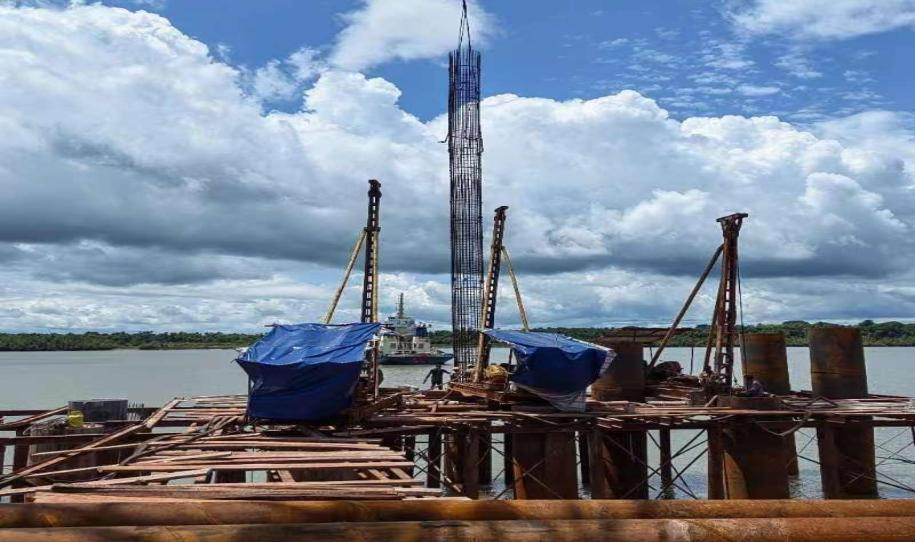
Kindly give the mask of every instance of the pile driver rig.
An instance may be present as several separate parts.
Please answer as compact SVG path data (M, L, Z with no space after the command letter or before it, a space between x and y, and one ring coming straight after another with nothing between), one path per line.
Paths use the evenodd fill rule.
M499 281L503 260L507 265L519 311L522 327L525 331L529 330L527 318L517 280L508 250L504 244L504 236L508 206L499 206L494 213L492 239L490 247L489 263L484 283L483 298L481 317L481 331L494 328L498 293ZM484 373L489 364L491 340L487 334L481 332L479 336L477 362L474 367L473 376L473 382L481 382L484 378Z
M738 242L739 235L744 219L748 217L748 213L736 213L716 219L722 228L723 242L716 249L707 265L662 340L647 367L649 374L656 365L663 352L719 258L721 259L721 272L719 285L714 305L710 331L707 341L703 368L700 378L707 398L731 392L733 382L734 348L739 342L739 336L742 331L737 325L737 318L741 295Z
M330 324L340 299L346 287L353 269L364 244L365 247L363 284L361 298L360 321L366 323L379 321L378 314L379 269L380 227L381 182L370 178L369 183L366 225L359 234L344 272L344 276L333 297L329 308L323 320L323 324ZM380 383L378 366L379 362L378 344L376 340L367 357L364 373L373 397L377 397Z

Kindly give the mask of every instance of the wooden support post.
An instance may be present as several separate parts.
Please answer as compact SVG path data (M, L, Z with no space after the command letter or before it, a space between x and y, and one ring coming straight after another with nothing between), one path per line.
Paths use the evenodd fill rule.
M29 444L20 443L15 445L13 457L13 471L17 471L26 467L28 462L29 452ZM25 436L27 427L17 429L16 433L17 437Z
M18 443L13 447L13 457L12 472L20 471L28 466L30 444ZM25 495L15 495L10 497L10 502L24 502ZM28 426L17 428L16 433L17 437L25 436L28 428ZM19 481L12 484L12 488L22 488L28 486L24 482Z
M713 423L706 428L707 436L707 459L708 499L724 499L724 494L723 443L722 430L719 424Z
M416 440L415 435L409 434L411 435L404 435L403 440L403 450L405 455L408 460L413 461L415 457L415 444Z
M659 429L660 469L661 486L663 488L663 498L668 499L674 499L674 494L671 456L671 433L670 429Z
M580 478L583 484L590 485L590 455L588 443L588 432L584 431L580 431L578 434L578 456L580 471Z
M487 424L486 430L477 431L478 437L478 445L479 467L478 480L480 485L490 485L492 481L492 461L493 457L492 450L492 435Z
M795 434L793 433L782 438L784 441L785 461L788 475L797 477L799 474L799 467L797 455L797 450Z
M412 462L415 462L415 455L416 437L413 433L408 435L404 435L403 440L403 451L406 459ZM413 470L412 466L408 471L411 476L413 475L414 468Z
M503 434L503 456L504 478L506 486L512 485L514 482L513 456L512 449L513 445L512 440L512 433L506 430Z
M441 466L442 444L442 433L440 429L435 429L429 432L428 438L427 455L428 459L426 487L433 488L437 488L441 487Z
M588 438L588 450L590 469L590 475L589 482L591 499L604 499L609 492L607 488L607 481L606 476L602 473L604 469L601 448L604 430L596 426L591 432Z
M6 446L0 442L0 478L2 478L4 474L5 470L6 460L5 461ZM4 422L4 416L0 415L0 426L2 426Z

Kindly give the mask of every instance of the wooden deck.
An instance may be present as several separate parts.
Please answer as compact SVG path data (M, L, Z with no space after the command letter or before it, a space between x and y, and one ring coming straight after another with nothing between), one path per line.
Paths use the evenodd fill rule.
M41 502L201 499L287 500L392 499L437 496L440 490L421 488L422 482L412 476L414 465L403 453L382 445L378 438L337 438L312 429L253 427L244 424L245 397L232 395L175 399L137 423L108 429L87 442L75 441L75 448L31 454L29 465L22 464L25 454L17 454L19 463L13 472L0 478L0 495ZM34 422L49 419L64 412L59 407L3 425L5 430L20 430ZM16 439L28 439L29 444L48 442L48 438L21 436L4 439L7 445L23 444ZM91 466L73 467L74 461L94 457L115 458L109 462L97 461ZM77 475L82 481L67 481ZM183 430L163 432L167 428Z

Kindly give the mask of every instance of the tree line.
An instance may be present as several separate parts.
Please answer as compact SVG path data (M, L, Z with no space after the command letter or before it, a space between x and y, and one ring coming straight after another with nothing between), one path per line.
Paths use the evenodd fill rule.
M262 334L253 334L210 332L167 332L159 333L144 331L135 333L121 332L108 333L96 332L74 333L0 333L0 351L62 351L136 349L151 350L184 349L230 349L248 346L260 338ZM861 329L863 341L866 346L915 346L915 324L893 321L877 323L871 320L865 320L856 325ZM748 325L743 328L745 332L784 332L788 346L807 346L807 332L811 327L837 325L823 322L787 321L779 324L764 324ZM581 340L592 342L610 332L621 328L593 327L546 327L533 330L561 334ZM708 325L701 325L693 328L685 328L671 340L670 346L705 346L710 330ZM432 343L440 347L451 345L451 331L439 330L431 333Z
M915 346L915 323L907 323L892 321L878 323L871 320L865 320L855 325L862 331L862 339L865 346ZM811 327L829 327L838 325L836 323L798 321L786 321L779 324L757 324L744 326L743 331L748 333L781 332L785 334L787 346L808 346L808 332ZM592 343L610 332L626 328L594 327L546 327L544 328L533 328L532 331L556 333ZM669 346L687 346L705 347L710 331L710 325L700 325L692 328L683 328L670 341ZM431 334L433 343L441 346L451 344L451 331L436 331Z
M10 333L0 334L0 351L66 351L132 349L153 350L178 349L236 348L247 346L256 341L262 335L213 332L202 333L196 332L173 332L157 333L145 331L133 333L122 332L108 333L95 332L75 333Z

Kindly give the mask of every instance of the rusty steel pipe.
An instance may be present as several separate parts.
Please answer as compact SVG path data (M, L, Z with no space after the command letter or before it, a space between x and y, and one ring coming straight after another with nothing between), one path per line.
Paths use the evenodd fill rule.
M729 499L786 499L790 497L784 439L763 429L755 423L745 420L722 424L722 456L725 497ZM732 396L724 398L730 407L740 410L766 410L777 408L775 397L748 397ZM761 421L768 419L763 417L756 420Z
M744 377L751 375L762 383L766 391L778 395L785 395L791 393L791 387L788 367L786 343L784 334L780 332L772 333L746 333L742 335L742 365ZM781 460L786 465L788 474L794 476L799 475L795 438L793 434L782 438L785 457Z
M595 499L647 499L649 495L647 459L647 431L604 431L596 428L588 437L591 497Z
M643 348L641 344L633 342L609 342L604 344L609 347L615 352L616 356L605 374L591 384L591 396L593 400L604 401L613 400L644 401L646 392L645 375L646 368L643 356Z
M551 433L516 433L512 435L513 487L515 498L524 500L551 499L577 499L578 489L575 432L553 432Z
M0 529L17 528L112 526L125 525L144 526L230 524L243 520L252 524L462 520L493 521L517 520L608 519L672 519L838 517L915 517L915 500L753 500L671 501L655 500L587 500L461 501L432 499L405 501L211 501L0 504Z
M766 391L778 395L784 395L790 393L791 389L787 358L786 342L783 332L775 333L745 333L742 337L742 364L744 376L752 375L763 384Z
M814 394L833 399L867 398L868 392L865 360L861 334L857 328L849 327L810 328L809 338L812 390Z
M911 540L915 537L915 517L873 517L869 518L764 518L742 519L552 520L399 522L255 525L137 526L70 528L9 529L0 531L0 541L30 542L104 540L157 542L161 541L206 542L253 540L264 542L295 540L347 541L356 539L362 542L419 541L473 541L490 540L578 542L593 540L626 540L678 542L735 541L749 542L779 540L798 542L865 541L872 542Z
M873 428L863 423L834 428L823 426L817 430L821 477L824 494L827 498L856 498L877 496L875 449ZM809 336L812 386L813 394L833 399L868 398L868 390L864 352L860 330L850 327L810 328Z

